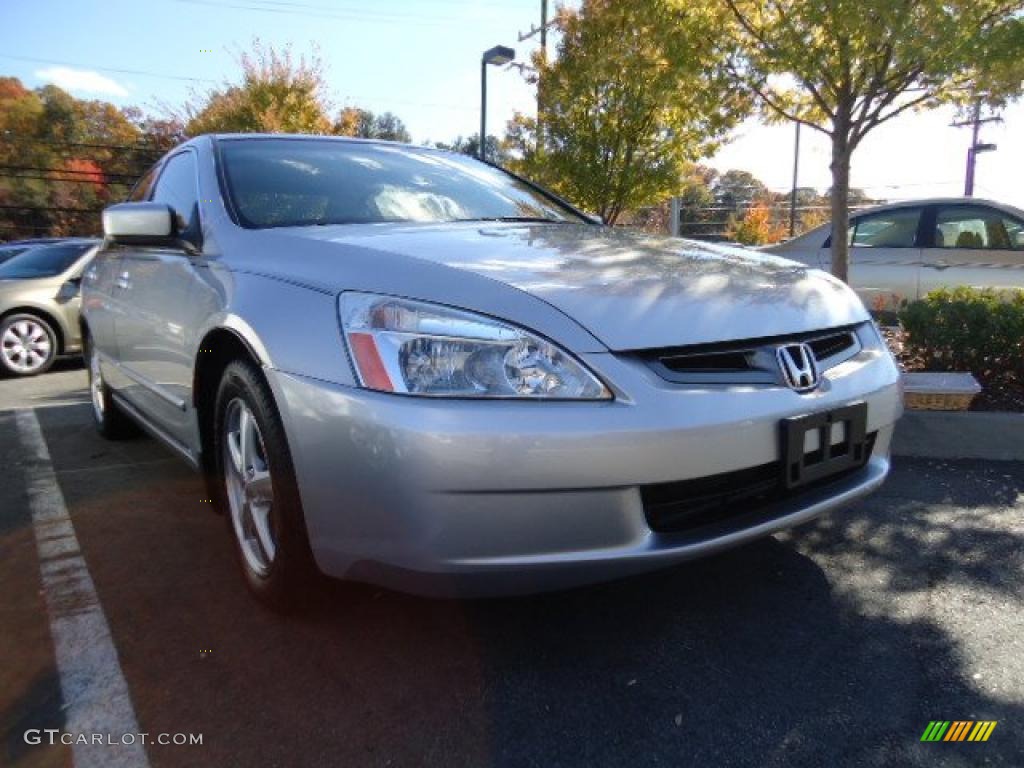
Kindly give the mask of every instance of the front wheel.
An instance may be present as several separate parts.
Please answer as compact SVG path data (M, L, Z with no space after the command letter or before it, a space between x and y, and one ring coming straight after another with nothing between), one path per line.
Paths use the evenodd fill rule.
M57 336L51 325L37 315L29 314L16 314L7 317L0 324L0 365L9 374L19 376L29 376L43 373L51 367L57 355Z
M84 339L84 348L88 374L90 395L94 424L97 430L103 437L113 440L135 436L139 431L137 426L124 414L113 400L110 388L103 378L99 355L91 338L87 336Z
M225 512L238 561L249 589L257 599L275 611L288 611L302 603L316 572L309 546L295 475L283 427L270 391L259 370L248 362L234 361L225 369L218 391L216 405L214 458L216 463L215 487L219 504Z

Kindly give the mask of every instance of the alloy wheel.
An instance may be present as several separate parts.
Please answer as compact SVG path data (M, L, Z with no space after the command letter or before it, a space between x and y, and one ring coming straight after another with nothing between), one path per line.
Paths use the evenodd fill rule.
M223 462L227 497L234 531L246 564L255 575L265 577L272 566L277 550L277 543L272 523L273 488L262 435L252 411L242 399L236 398L229 401L224 418Z
M105 406L102 375L98 353L90 344L89 365L90 377L90 393L95 416L98 422L102 424L105 414Z

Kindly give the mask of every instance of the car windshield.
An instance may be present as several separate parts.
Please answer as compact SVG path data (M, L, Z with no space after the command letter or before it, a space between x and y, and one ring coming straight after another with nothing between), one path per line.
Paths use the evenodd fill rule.
M221 141L221 158L230 198L242 226L253 228L356 223L478 221L570 221L582 224L586 219L509 174L467 156L428 149L396 145L319 140L255 139Z
M0 264L0 279L25 279L57 276L67 269L93 245L89 243L78 243L34 247Z

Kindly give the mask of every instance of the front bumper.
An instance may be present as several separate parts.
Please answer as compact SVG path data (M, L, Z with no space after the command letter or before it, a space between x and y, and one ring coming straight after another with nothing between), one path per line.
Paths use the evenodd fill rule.
M706 555L802 522L849 503L878 487L887 476L892 428L902 411L898 372L887 352L866 350L826 374L819 390L803 396L783 387L679 387L661 379L642 363L608 353L585 356L585 361L618 387L618 400L596 403L437 400L376 393L267 370L289 439L314 556L324 573L420 593L483 595L540 591L611 579ZM735 514L721 524L672 533L655 533L647 522L640 488L756 467L779 459L779 419L834 408L858 401L868 403L868 432L876 434L871 455L862 469L793 496Z

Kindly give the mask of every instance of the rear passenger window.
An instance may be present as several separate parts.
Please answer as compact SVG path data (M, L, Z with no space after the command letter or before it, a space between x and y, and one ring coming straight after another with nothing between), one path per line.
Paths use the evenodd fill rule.
M936 220L935 248L1002 250L1024 250L1024 238L1022 234L1024 227L1021 222L995 209L978 206L958 206L939 209Z
M921 208L902 208L857 217L851 224L849 235L851 247L874 248L910 248L915 246L918 227L921 215Z

